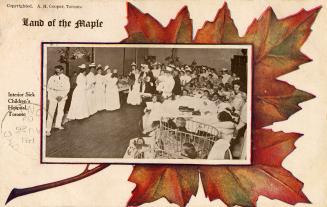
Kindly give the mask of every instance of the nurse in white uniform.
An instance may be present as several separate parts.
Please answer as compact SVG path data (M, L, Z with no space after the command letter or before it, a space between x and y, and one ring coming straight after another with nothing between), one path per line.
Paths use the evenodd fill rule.
M87 102L89 110L90 115L92 115L96 113L97 112L96 105L95 88L95 86L96 82L94 73L95 67L95 63L91 63L89 66L90 71L89 72L86 76L87 84L87 92L86 94L87 98Z
M95 92L96 106L96 110L99 111L104 110L105 108L105 88L104 77L102 73L103 73L102 66L100 65L98 65L97 69L97 73L95 76Z
M104 106L106 110L106 107L109 103L110 99L109 95L111 94L108 93L109 89L110 86L108 86L111 79L112 74L111 70L109 66L105 66L104 71L104 80L105 94L104 93L105 100L105 104Z
M106 110L111 111L116 110L120 108L120 101L118 88L117 84L118 80L117 73L113 73L109 79L107 80L106 93L107 100L105 108Z
M175 81L171 73L172 73L173 69L172 67L167 66L166 69L164 79L159 85L157 88L157 90L162 92L162 96L166 99L171 97L172 95L172 91L174 87L175 83Z
M67 117L69 120L82 119L83 119L89 116L89 112L87 102L86 93L87 89L86 72L86 66L87 65L83 64L77 67L81 68L80 69L80 73L77 77L76 82L77 85L73 92L71 104L69 110Z

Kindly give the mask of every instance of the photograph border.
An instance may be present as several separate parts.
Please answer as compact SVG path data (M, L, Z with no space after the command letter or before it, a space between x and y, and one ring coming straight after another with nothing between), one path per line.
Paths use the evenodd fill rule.
M129 165L142 164L151 164L158 165L162 164L195 165L217 165L222 166L235 165L235 166L239 165L243 166L252 164L252 140L253 120L254 118L252 113L253 105L254 74L253 71L253 44L154 44L150 43L138 44L130 43L126 44L124 43L102 42L41 42L41 84L40 95L41 93L40 102L41 109L40 118L40 164L99 164L103 163L112 164L125 164ZM45 129L45 125L46 115L44 105L46 98L46 87L44 79L45 74L44 70L47 70L47 58L45 49L48 47L105 47L107 46L121 48L131 47L132 48L137 47L142 48L156 47L160 48L164 47L169 48L206 48L247 49L247 54L248 58L247 65L248 70L247 73L247 103L247 115L247 130L247 135L246 150L247 158L244 160L222 160L188 159L135 159L113 158L53 158L45 156L46 145Z

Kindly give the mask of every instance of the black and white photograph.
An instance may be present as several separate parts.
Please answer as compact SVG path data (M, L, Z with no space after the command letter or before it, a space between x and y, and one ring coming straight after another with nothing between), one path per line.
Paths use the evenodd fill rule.
M150 44L64 43L42 43L42 124L42 163L153 163L225 165L226 164L245 165L251 164L251 139L252 45Z

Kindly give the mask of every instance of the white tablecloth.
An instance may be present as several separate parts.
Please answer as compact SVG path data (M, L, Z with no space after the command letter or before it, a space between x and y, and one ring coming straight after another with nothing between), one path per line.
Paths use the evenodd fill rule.
M174 118L179 117L184 117L185 119L195 121L207 125L211 126L215 128L219 131L221 131L225 134L227 133L229 134L233 132L234 128L233 123L229 122L223 123L225 122L219 122L217 118L217 114L218 108L214 102L207 100L195 97L185 96L175 100L165 100L160 106L152 107L150 114L150 124L153 121L159 121L163 117L170 117ZM195 111L199 110L201 113L201 115L192 115L192 112L182 112L179 110L179 106L186 106L190 108L194 108ZM187 123L186 128L190 131L195 132L195 127L189 128Z
M160 107L156 107L152 109L151 113L156 114L156 116L153 116L153 119L160 120L161 117L183 117L191 119L194 121L213 126L218 122L217 117L217 107L214 102L213 102L209 100L204 100L199 98L191 97L181 97L181 98L174 100L166 100L162 103ZM195 111L199 110L201 113L201 115L192 115L192 112L181 112L179 109L180 106L186 106L190 108L194 108Z

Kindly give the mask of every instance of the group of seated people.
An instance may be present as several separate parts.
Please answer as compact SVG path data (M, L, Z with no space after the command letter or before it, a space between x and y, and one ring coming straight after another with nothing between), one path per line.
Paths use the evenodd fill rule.
M225 148L230 149L231 139L245 135L244 130L241 135L239 132L246 127L246 104L247 96L245 92L240 89L244 83L236 74L230 74L229 70L224 68L219 70L206 66L164 64L156 63L152 63L142 64L139 70L134 62L132 65L132 69L129 75L130 88L127 103L134 105L138 105L144 102L153 102L144 109L145 114L144 117L151 116L154 107L161 107L161 103L167 100L175 100L184 97L195 97L215 104L217 108L217 117L219 124L213 127L218 128L224 132L221 140L214 143L209 153L204 159L224 159L225 151L221 153L221 149ZM195 148L193 143L188 142L184 142L183 146L185 149L184 155L189 158L196 158L193 152ZM158 121L151 119L150 123L143 120L144 133L149 133L158 127ZM174 127L182 132L187 132L185 127ZM184 124L182 116L175 119L175 125L182 120ZM160 113L157 119L159 119Z
M243 101L246 101L246 93L240 90L242 83L239 77L238 78L234 72L231 76L226 68L217 71L214 69L207 66L190 66L186 65L178 66L171 64L166 65L155 62L156 63L141 64L140 68L137 67L135 63L132 63L132 68L128 76L130 85L129 97L127 103L134 105L140 104L142 100L141 97L147 94L158 94L165 98L173 98L176 96L192 96L199 97L213 101L218 103L220 101L228 101L232 104L236 111L240 111ZM235 98L238 101L234 101Z

